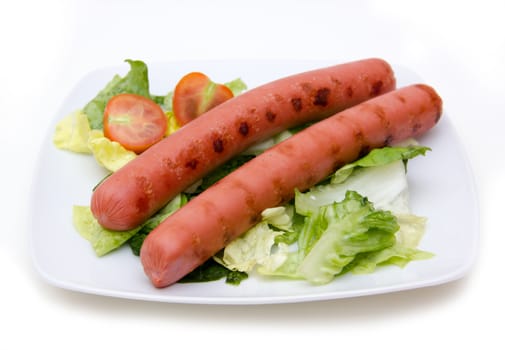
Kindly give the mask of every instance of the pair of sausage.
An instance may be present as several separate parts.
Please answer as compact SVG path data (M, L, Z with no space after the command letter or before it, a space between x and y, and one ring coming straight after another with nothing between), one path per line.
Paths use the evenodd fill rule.
M91 201L91 211L102 226L112 230L129 230L141 224L161 208L171 199L212 170L255 143L268 138L285 129L320 120L340 111L395 88L395 76L389 64L379 59L367 59L303 73L281 79L253 89L217 106L150 148L104 181L93 193Z
M395 87L395 78L390 66L380 59L369 59L304 73L276 81L252 90L211 110L150 149L111 176L98 187L93 195L91 208L98 221L107 228L119 230L131 228L141 223L160 208L169 200L208 172L251 145L284 129L308 122L322 120L252 160L195 198L168 218L149 234L144 242L140 255L145 272L155 287L165 287L175 282L198 266L259 221L264 209L277 206L291 199L296 188L302 191L316 184L341 166L365 154L372 149L424 133L433 127L441 116L442 100L430 86L416 85L393 91Z

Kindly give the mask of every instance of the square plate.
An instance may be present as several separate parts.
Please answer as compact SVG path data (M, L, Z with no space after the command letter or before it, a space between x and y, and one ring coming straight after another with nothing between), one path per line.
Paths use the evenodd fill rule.
M205 283L177 284L160 290L153 287L144 273L139 258L132 254L128 246L98 259L87 242L72 227L72 205L89 205L92 187L107 173L95 161L92 156L76 154L56 149L51 142L56 123L69 113L83 106L116 74L125 75L129 66L125 65L97 70L85 76L66 97L48 129L40 154L31 194L31 216L30 237L33 260L37 270L49 283L62 288L88 293L124 298L177 303L212 304L261 304L299 302L343 298L391 292L442 284L462 277L470 268L475 258L479 232L479 217L476 192L472 173L462 144L446 112L437 126L417 141L433 149L425 156L409 161L408 177L412 212L428 218L427 232L419 248L435 253L435 257L429 260L412 262L403 269L393 266L384 267L369 275L345 275L324 286L313 286L304 281L276 280L252 276L237 286L228 285L223 280ZM336 61L194 61L155 63L148 63L151 92L155 94L167 94L183 75L191 71L203 71L217 81L230 81L240 76L250 88L290 74L340 63ZM399 87L423 81L420 77L405 67L393 65Z

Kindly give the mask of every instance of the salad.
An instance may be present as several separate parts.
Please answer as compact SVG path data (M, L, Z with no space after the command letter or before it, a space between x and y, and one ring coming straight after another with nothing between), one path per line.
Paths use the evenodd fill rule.
M420 250L418 246L424 234L427 220L410 212L408 195L407 166L410 159L427 153L430 149L411 139L401 144L374 150L362 158L343 167L327 179L304 193L296 192L294 200L282 206L265 210L260 222L179 282L207 281L225 278L228 283L237 284L251 274L306 280L314 284L325 284L346 273L370 273L380 266L387 265L405 266L411 261L431 258L433 253ZM174 89L162 96L152 95L149 90L148 69L142 61L127 60L131 70L123 77L117 75L87 104L64 118L57 124L53 140L56 147L67 151L91 154L102 167L113 173L162 138L167 137L206 111L246 90L246 85L240 78L228 83L216 83L204 74L193 72L184 76ZM138 256L144 239L157 225L189 201L221 178L267 149L298 132L299 128L285 131L248 149L188 188L142 225L127 231L111 231L100 226L87 206L74 205L73 222L78 233L89 242L98 257L109 254L126 245Z

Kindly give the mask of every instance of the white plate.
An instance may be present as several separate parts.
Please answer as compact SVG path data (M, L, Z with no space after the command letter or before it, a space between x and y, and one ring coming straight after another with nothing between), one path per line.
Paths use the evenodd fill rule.
M369 275L345 275L324 286L314 286L302 281L268 280L253 276L236 286L227 285L223 280L209 283L178 284L162 289L155 289L144 274L138 257L134 256L126 246L105 257L97 258L87 242L72 227L71 215L72 205L88 205L92 188L105 174L92 157L58 150L52 145L52 135L56 122L72 111L84 105L117 73L124 75L128 70L128 64L97 70L84 77L68 95L49 128L41 152L32 190L31 225L31 244L34 264L41 275L51 284L67 289L100 295L165 302L205 304L260 304L314 301L384 293L442 284L462 277L469 269L475 258L478 239L478 209L473 177L461 143L446 112L437 127L418 140L433 149L426 157L420 157L410 161L408 174L413 213L428 217L428 228L420 247L437 255L430 260L413 262L403 269L396 267L384 267ZM180 77L191 71L198 70L208 73L215 81L227 81L240 77L251 87L293 73L337 63L325 61L188 61L148 64L152 93L163 94L172 89ZM415 73L403 67L394 66L399 86L423 81Z

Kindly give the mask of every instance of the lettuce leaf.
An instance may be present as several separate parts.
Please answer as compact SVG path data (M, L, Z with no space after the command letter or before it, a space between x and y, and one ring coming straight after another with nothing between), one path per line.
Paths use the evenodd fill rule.
M312 188L308 191L304 193L297 191L295 193L295 206L298 213L304 215L308 215L312 212L316 212L320 206L324 206L343 199L347 190L354 190L367 197L377 208L394 211L396 213L405 213L409 212L408 202L409 202L407 178L404 165L400 159L389 164L354 170L352 174L344 182L319 185Z
M238 78L228 82L224 83L224 85L228 87L232 92L234 96L236 96L247 90L247 86L243 80L239 78Z
M402 268L406 266L410 262L416 260L423 260L428 259L434 256L432 253L413 248L409 248L400 244L396 244L392 246L378 251L360 255L349 265L348 270L355 274L366 274L373 273L377 267L387 265L395 265Z
M173 133L179 129L180 129L180 126L177 121L173 112L171 111L166 111L165 114L167 118L167 130L165 136L167 136Z
M272 270L283 264L287 256L284 251L279 251L278 254L272 254L272 249L276 243L276 237L292 230L292 220L293 208L287 206L267 209L262 212L262 221L246 232L245 234L228 244L223 251L221 256L215 256L216 260L228 268L234 270L245 272L250 272L258 265L268 265Z
M132 60L128 59L124 61L130 65L130 71L123 77L115 75L109 83L90 101L84 106L83 111L89 119L89 124L92 129L103 129L103 113L110 98L118 94L125 93L130 93L139 95L150 98L147 66L144 62L137 60Z
M126 149L120 144L105 137L100 130L92 130L88 139L88 146L98 163L109 171L114 172L119 169L137 156L135 152L130 151Z
M359 253L379 251L394 245L395 241L395 232L400 228L394 215L387 211L375 210L371 202L354 191L348 191L343 201L321 208L316 215L321 218L321 225L326 227L323 232L319 233L320 227L316 227L315 234L320 236L312 246L309 251L304 257L297 271L299 275L314 284L324 284L330 282L334 277L342 272L343 268L353 260Z
M173 109L172 106L173 91L169 91L166 95L151 95L150 98L162 108L165 112L172 112Z
M407 161L419 155L424 155L430 148L416 144L414 140L410 140L405 146L386 147L372 150L369 154L355 161L344 166L335 172L328 184L315 186L305 193L296 192L295 203L298 213L306 215L320 206L329 204L336 200L341 200L349 189L355 190L372 201L377 208L394 211L396 213L408 213L408 187L406 173Z
M123 245L137 234L146 234L179 208L187 202L183 195L179 195L171 201L161 210L145 223L131 230L123 231L114 231L103 228L94 217L89 206L73 206L73 224L79 234L85 239L89 241L97 256L103 256L115 250ZM140 246L137 247L140 251Z
M363 158L351 166L352 170L342 182L334 183L328 180L304 193L295 190L294 207L291 203L282 207L268 209L263 212L263 221L230 245L238 248L233 255L233 263L235 267L243 264L248 273L255 269L259 274L294 279L304 279L315 284L324 284L345 273L371 273L379 266L388 265L404 266L411 261L430 258L433 254L417 249L425 231L426 218L410 214L406 170L406 161L417 155L423 154L428 148L411 144L377 151L369 158ZM249 254L260 246L261 253L253 258Z
M57 148L80 153L92 153L88 146L88 141L91 129L86 115L80 110L76 110L57 123L53 137L53 143Z
M211 258L196 268L188 274L179 280L177 283L193 283L215 281L220 279L225 278L227 284L238 285L242 282L241 281L248 278L248 274L244 272L239 271L231 270L222 265Z
M265 259L271 255L271 250L275 242L275 236L280 234L280 232L271 229L265 221L264 221L256 225L245 234L236 239L225 247L222 258L218 260L222 261L223 265L230 269L246 272L251 271L258 264L262 264L264 259Z
M103 256L107 254L121 246L142 228L138 227L127 231L114 231L103 228L94 217L89 206L73 206L73 222L74 226L80 235L85 239L89 241L97 256Z
M395 161L402 160L406 165L406 161L420 155L424 155L427 151L431 150L429 147L417 145L414 140L408 140L413 143L402 146L393 146L374 149L365 156L340 168L331 178L331 183L341 183L347 179L356 169L363 168L374 167L389 164Z
M187 203L188 200L186 194L179 194L160 210L160 211L150 218L142 225L140 230L134 235L131 238L128 242L133 254L137 256L140 254L140 250L144 240L151 231L155 228L165 219Z

